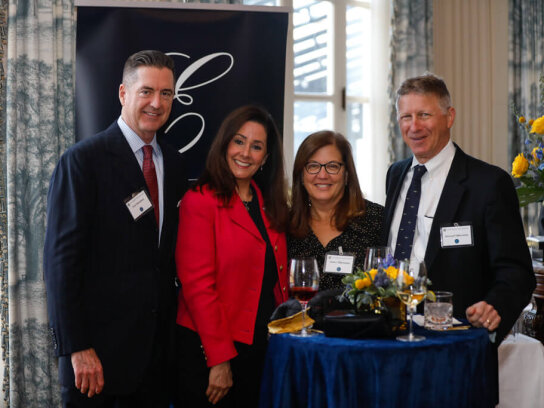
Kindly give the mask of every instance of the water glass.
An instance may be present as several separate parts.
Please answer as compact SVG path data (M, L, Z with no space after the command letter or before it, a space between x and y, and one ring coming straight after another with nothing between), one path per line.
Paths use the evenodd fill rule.
M424 324L425 328L433 330L446 330L452 326L453 316L452 292L442 291L435 291L435 299L432 300L427 298L425 299L424 308Z

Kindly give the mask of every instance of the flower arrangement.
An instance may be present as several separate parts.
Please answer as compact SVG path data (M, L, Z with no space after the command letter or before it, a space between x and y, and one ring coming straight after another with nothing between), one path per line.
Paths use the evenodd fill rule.
M530 203L544 201L544 116L534 119L528 119L524 116L513 106L514 114L525 138L525 152L519 153L514 160L512 164L512 176L520 181L520 186L516 188L520 206L524 206ZM544 98L544 76L540 78L540 93ZM544 104L544 100L540 102Z
M398 273L396 262L389 253L384 261L376 268L365 271L359 268L353 274L349 274L343 277L342 282L347 285L343 295L349 300L356 310L373 310L379 313L383 306L380 299L391 297L396 298L396 281ZM409 276L405 274L405 279L414 279Z

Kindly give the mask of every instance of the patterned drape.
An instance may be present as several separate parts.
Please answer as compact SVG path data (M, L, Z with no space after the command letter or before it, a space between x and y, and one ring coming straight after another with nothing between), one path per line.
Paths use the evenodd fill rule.
M8 349L8 299L7 295L8 281L8 257L7 234L7 215L6 192L6 152L5 109L0 108L0 384L3 379L8 377L9 369L7 347ZM5 60L7 37L7 18L8 0L2 0L0 4L0 107L5 107L5 90L6 86L5 67ZM3 402L0 398L0 406Z
M396 119L395 96L396 89L405 79L432 70L432 51L433 41L432 18L432 0L392 0L391 11L391 26L390 63L391 70L389 80L389 132L389 160L393 162L408 157L411 153L402 140Z
M75 25L76 18L73 0L2 0L0 8L0 57L6 54L6 77L3 70L4 65L0 66L0 316L1 344L0 375L1 381L0 406L15 408L43 408L61 406L57 375L57 365L47 327L46 299L42 267L43 245L46 222L45 216L47 191L51 174L61 154L75 141L74 124ZM240 3L240 0L209 0L202 3ZM183 0L168 0L173 4Z
M74 94L73 90L75 23L73 0L29 0L21 1L9 0L7 31L8 36L6 92L6 119L5 123L6 143L8 273L9 335L8 346L1 351L8 356L9 370L3 380L3 400L7 407L59 407L56 362L48 333L45 292L42 276L42 256L45 227L46 196L51 174L60 154L74 141ZM4 341L6 334L3 330L2 335Z
M544 3L540 0L510 0L509 19L509 99L515 107L527 117L535 118L544 114L544 105L539 87L539 77L544 74ZM516 122L512 106L509 118L509 159L512 160L522 150L524 139Z

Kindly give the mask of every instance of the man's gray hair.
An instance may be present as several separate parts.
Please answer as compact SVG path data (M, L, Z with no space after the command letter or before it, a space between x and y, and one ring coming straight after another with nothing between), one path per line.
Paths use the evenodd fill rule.
M396 107L398 113L398 102L400 97L409 94L433 94L437 96L442 109L446 114L451 105L451 96L443 79L429 72L423 73L423 75L406 79L397 90Z

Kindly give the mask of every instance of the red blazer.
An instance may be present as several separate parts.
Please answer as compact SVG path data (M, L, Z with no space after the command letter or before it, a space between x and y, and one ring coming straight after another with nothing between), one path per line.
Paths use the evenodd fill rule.
M201 191L188 191L181 202L176 255L177 272L182 285L178 303L177 323L198 332L207 357L207 365L210 367L231 359L237 355L233 342L252 343L264 271L266 244L237 194L231 201L231 206L225 208L209 187ZM252 183L258 198L264 223L275 254L278 274L278 282L274 290L277 305L288 299L287 251L285 235L272 229L264 212L262 195L256 184Z

